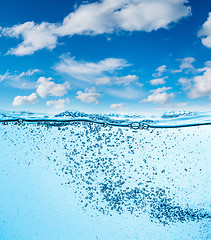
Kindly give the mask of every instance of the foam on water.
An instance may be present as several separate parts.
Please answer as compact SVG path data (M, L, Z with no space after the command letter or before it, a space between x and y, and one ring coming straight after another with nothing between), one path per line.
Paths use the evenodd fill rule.
M19 113L0 113L0 144L2 148L0 153L1 165L0 186L4 191L4 196L0 201L0 223L3 239L68 239L72 240L93 239L181 239L210 239L209 225L211 216L210 209L210 171L211 141L210 137L211 129L211 113L175 112L169 112L157 117L153 116L105 114L87 114L79 112L66 112L53 116L23 112ZM40 216L46 220L40 221ZM23 222L27 227L22 227ZM35 219L30 223L29 219Z

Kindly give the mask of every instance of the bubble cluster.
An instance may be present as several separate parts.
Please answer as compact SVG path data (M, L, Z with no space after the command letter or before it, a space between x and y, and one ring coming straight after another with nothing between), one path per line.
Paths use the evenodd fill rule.
M65 183L71 187L73 183L76 187L75 192L80 195L84 209L90 206L104 214L112 215L113 210L121 214L128 212L137 216L144 212L148 212L151 218L163 223L179 221L199 220L203 218L210 218L210 215L202 210L194 209L187 206L182 207L175 203L174 197L169 197L172 187L176 193L178 189L174 188L174 178L163 168L160 172L155 164L159 164L159 157L153 157L153 147L152 143L155 136L159 137L160 133L151 131L152 139L149 134L144 134L134 131L118 129L113 131L112 128L106 131L97 126L90 128L85 128L85 131L77 133L77 143L73 140L70 145L64 146L67 149L66 158L67 163L63 165L62 170L69 180ZM163 144L165 147L158 150L156 154L160 155L165 158L168 158L167 145L164 140ZM166 175L168 182L160 188L156 181L161 175ZM148 152L150 143L151 148L151 152ZM133 136L139 134L139 139Z
M46 124L30 125L19 122L14 124L5 125L1 127L2 137L14 145L22 145L23 151L26 144L33 144L30 150L33 157L33 152L38 152L43 161L47 160L49 165L54 164L54 171L62 180L62 185L71 188L79 204L85 211L89 208L93 209L93 215L103 214L108 215L112 215L116 212L120 214L129 213L137 217L147 213L151 220L166 224L177 222L192 221L198 221L204 219L210 219L211 216L207 208L191 202L191 197L194 191L200 191L201 183L194 182L195 176L204 181L203 173L206 175L206 169L200 168L202 152L207 152L206 145L201 142L210 141L209 138L203 140L199 136L199 129L197 128L193 131L177 129L165 130L146 130L142 131L138 130L119 128L94 124L77 122L67 125L54 126ZM10 137L16 133L17 138ZM30 155L25 152L25 156ZM31 157L30 161L34 161Z

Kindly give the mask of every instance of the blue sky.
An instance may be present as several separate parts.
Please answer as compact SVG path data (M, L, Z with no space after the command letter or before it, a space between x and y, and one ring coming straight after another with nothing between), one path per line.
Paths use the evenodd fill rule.
M43 1L9 0L1 3L0 14L0 110L26 110L38 112L59 112L68 109L90 112L136 112L178 110L209 110L211 105L211 5L208 0L197 1L175 0L113 0L91 1L69 1L65 0Z

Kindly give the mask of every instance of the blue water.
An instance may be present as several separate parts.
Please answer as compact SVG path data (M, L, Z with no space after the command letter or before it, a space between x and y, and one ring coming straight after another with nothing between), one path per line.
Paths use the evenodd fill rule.
M211 215L210 211L211 183L210 178L211 166L210 162L211 154L211 112L168 112L159 116L107 114L87 114L79 112L66 112L53 116L23 112L5 112L0 115L0 228L0 240L7 240L35 240L57 240L61 239L76 240L108 240L175 239L211 239L210 226Z

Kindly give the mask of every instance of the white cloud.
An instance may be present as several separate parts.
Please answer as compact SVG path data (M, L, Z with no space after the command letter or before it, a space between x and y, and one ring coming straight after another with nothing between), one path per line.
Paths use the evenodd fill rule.
M166 91L172 89L171 87L165 88L167 87L161 87L163 88L154 89L156 90L151 90L152 94L147 97L147 99L142 99L144 100L140 101L140 103L144 103L151 102L157 104L157 103L160 104L165 104L169 102L174 96L174 93L166 93Z
M35 82L28 78L30 77L36 73L40 71L41 70L35 69L31 69L26 72L18 73L19 72L11 73L8 70L5 74L1 75L0 76L0 82L3 81L7 84L15 88L24 89L32 89L36 87L36 82Z
M52 106L56 109L64 109L65 108L65 104L70 102L69 99L70 98L67 98L65 99L54 100L48 101L46 103L47 106Z
M182 70L187 69L193 69L194 68L192 64L195 60L195 58L191 57L187 57L183 59L178 60L181 61L180 69Z
M116 1L112 0L102 0L102 1L82 5L72 13L69 14L64 20L62 24L59 28L59 34L63 36L76 34L85 35L96 35L106 33L112 33L119 30L130 31L144 31L151 32L152 30L156 30L160 28L167 28L171 22L176 22L183 17L186 17L190 15L190 7L185 6L186 0L159 0L161 1L153 0L120 0Z
M27 76L31 76L36 73L40 71L39 69L30 70L32 69L28 70L27 72L21 72L23 73L19 74L19 77Z
M210 12L206 22L203 24L201 29L198 33L198 37L202 37L202 44L208 48L211 48L211 12Z
M167 77L162 77L164 78L159 78L150 80L150 84L154 86L162 84L165 84L166 83L165 79L169 78Z
M195 70L194 69L194 67L192 63L195 62L195 58L191 57L187 57L183 59L180 59L176 60L181 62L181 63L178 70L173 70L170 72L174 73L183 72L181 71L186 70L186 72L191 71Z
M18 55L16 56L30 55L34 53L36 51L45 48L51 50L55 48L57 44L57 40L58 36L56 35L57 29L56 25L47 23L44 22L40 24L36 24L33 22L26 22L26 23L18 25L16 25L10 28L6 28L2 29L2 34L6 36L17 38L21 37L22 39L23 37L23 42L21 43L15 48L10 49L7 54Z
M205 61L205 67L196 69L197 74L198 73L203 72L207 70L207 68L211 67L211 61L207 61L206 63Z
M189 90L190 90L191 86L192 88L191 80L187 78L181 77L183 78L181 78L177 81L183 86L183 90L186 90L184 91Z
M95 88L90 88L92 89L85 89L85 92L79 91L77 93L78 97L77 95L76 98L81 100L83 102L89 103L93 103L98 104L98 99L102 97L103 96L99 93L97 93Z
M129 65L126 60L122 59L112 58L107 58L96 63L95 62L91 62L77 61L73 58L66 56L62 56L61 58L61 62L56 65L55 68L58 72L67 74L70 76L83 81L88 82L92 82L92 83L96 82L98 85L100 81L101 83L106 80L108 81L108 79L103 78L105 73L106 74L111 73L115 71L115 70L119 70Z
M66 56L63 55L61 58L61 62L57 64L56 63L55 70L56 70L61 73L64 73L72 77L84 82L99 85L128 85L131 83L135 82L139 79L138 76L134 75L128 75L120 77L116 76L113 76L115 72L120 70L130 65L125 59L111 58L107 58L103 60L97 62L93 62L77 61L73 58ZM73 81L73 84L78 84L78 82L74 83Z
M9 50L7 54L13 54L19 56L32 54L36 51L45 48L51 50L57 46L58 37L67 36L71 36L76 34L81 35L97 35L107 33L113 33L119 31L127 31L131 32L136 31L143 31L150 32L162 28L167 29L170 23L174 22L178 22L181 18L189 16L191 14L190 7L186 6L187 0L120 0L116 1L112 0L101 0L100 2L88 3L80 5L76 10L65 17L62 23L53 24L44 22L40 24L36 24L33 22L28 22L8 28L2 28L1 33L6 36L18 38L23 38L23 42L16 47Z
M70 86L68 82L66 82L62 84L57 84L52 81L52 78L50 78L40 77L37 82L38 84L38 86L36 90L37 94L41 97L44 98L48 95L61 97L62 96L66 94L70 88Z
M131 31L144 31L151 32L152 30L156 30L160 28L167 28L171 22L176 22L183 17L190 15L190 8L185 6L184 3L187 1L179 0L162 0L158 1L154 0L121 0L117 1L109 0L104 0L104 1L81 5L75 12L68 15L64 20L60 30L61 35L83 34L84 35L95 35L105 33L111 33L118 30Z
M34 104L39 101L38 100L36 93L32 93L31 95L27 96L17 96L15 97L13 102L12 105L15 106L20 106L26 104Z
M154 77L160 77L166 70L166 65L163 65L159 67L155 70L157 72L152 75Z
M5 74L0 75L0 82L1 82L8 78L9 74L8 70Z
M205 67L203 68L204 70L202 75L199 75L194 77L190 79L186 78L181 78L178 80L181 85L183 86L183 90L187 91L187 94L189 98L192 98L209 97L210 100L211 98L211 67L210 62L206 62L208 63L205 63ZM201 71L203 70L201 69L200 69Z
M114 77L114 83L118 84L122 84L127 85L138 80L139 78L135 75L126 75L128 76L118 77Z
M129 111L129 108L124 106L126 105L123 103L119 103L121 104L113 104L109 106L111 107L109 108L114 109L121 112L125 112Z

